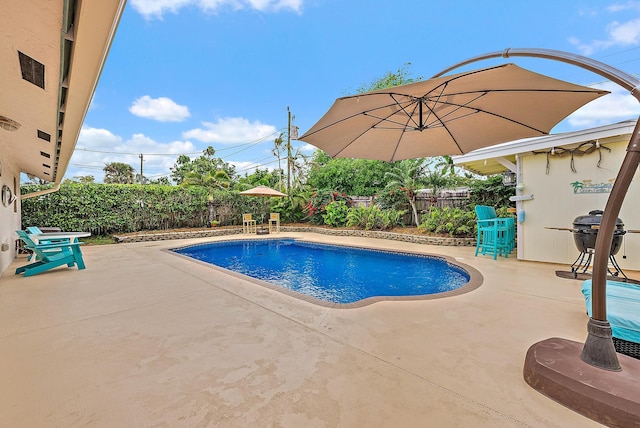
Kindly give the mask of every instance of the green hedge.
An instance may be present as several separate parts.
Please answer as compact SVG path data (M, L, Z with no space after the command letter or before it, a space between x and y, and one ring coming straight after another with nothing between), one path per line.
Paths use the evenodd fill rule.
M22 200L22 226L58 227L64 230L90 231L93 235L106 235L144 230L159 230L195 227L209 227L211 220L217 220L222 225L240 225L242 213L250 212L258 216L269 216L271 199L241 196L235 191L217 191L210 194L207 189L195 186L186 187L161 185L74 183L61 184L60 190L49 194ZM21 189L22 195L46 189L51 186L31 185L23 185Z
M226 206L231 205L230 199L240 200L241 196L228 195L224 201L211 201L207 190L202 188L155 185L99 184L69 183L62 185L59 191L44 195L22 200L22 227L33 226L59 227L63 230L76 230L89 231L97 235L157 229L167 229L185 227L207 227L210 221L210 207L215 212L215 202L221 202ZM25 185L20 189L23 195L48 188L47 186ZM240 215L234 213L231 221Z

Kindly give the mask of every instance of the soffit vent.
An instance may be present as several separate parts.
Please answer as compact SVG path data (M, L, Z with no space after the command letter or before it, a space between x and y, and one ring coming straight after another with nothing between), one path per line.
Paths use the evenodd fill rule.
M20 128L21 124L15 121L4 116L0 116L0 128L1 128L8 131L15 131Z
M45 66L41 63L19 51L18 50L20 66L23 80L26 80L43 89L45 88L44 76L45 74Z
M52 141L51 140L51 135L43 131L39 130L37 132L38 138L42 139L48 142Z

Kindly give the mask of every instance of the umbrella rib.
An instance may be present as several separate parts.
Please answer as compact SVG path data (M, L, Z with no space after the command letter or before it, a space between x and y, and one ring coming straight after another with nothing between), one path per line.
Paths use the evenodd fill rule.
M355 113L328 124L310 133L304 135L309 136L317 133L323 130L336 125L340 123L345 122L355 117L362 115L368 116L380 120L372 126L372 128L377 126L380 123L386 121L400 125L403 123L394 121L388 119L393 113L384 117L375 115L370 113L390 107L396 105L402 109L402 106L392 97L395 101L385 105L376 107L376 108ZM393 94L396 95L407 96L402 94ZM354 139L355 141L360 135ZM344 97L347 98L354 98L352 97ZM371 95L369 94L362 94L365 95Z
M337 156L348 148L363 135L371 129L375 128L380 129L399 129L397 128L389 128L379 127L378 125L383 122L388 122L396 124L400 126L406 127L408 122L412 120L412 115L408 114L406 109L402 104L395 96L407 97L407 94L391 93L389 95L393 102L377 108L376 109L368 110L362 112L344 119L345 120L360 115L360 114L377 119L378 121L369 128L364 130L349 142L333 156ZM383 117L370 114L370 112L387 108L395 105L398 106L400 110L402 110L408 118L407 123L390 120L389 118L398 112L393 112L388 115ZM394 151L394 155L398 148L402 137L402 133L397 141ZM406 104L415 104L416 97L408 96L413 100Z
M417 125L417 129L414 125L414 129L422 131L423 127L422 112L421 106L423 101L419 98L412 97L413 101L410 105L414 105L410 115L406 108L399 103L398 104L401 110L406 114L407 120L404 125L405 129L411 121L415 125ZM402 131L399 135L395 144L391 158L392 161L395 160L396 154L400 146L404 133ZM418 125L413 118L413 114L418 107L420 107L420 122ZM395 101L395 97L393 97ZM401 123L398 124L402 125Z
M470 115L476 113L482 113L496 117L532 130L546 136L547 133L541 130L521 122L499 114L476 107L469 106L470 103L474 102L484 96L488 95L489 91L488 91L484 91L474 98L463 104L453 103L439 100L440 96L435 100L430 102L434 104L446 105L458 107L440 118L426 102L425 105L436 118L431 124L439 122L445 127L445 122L450 122ZM461 109L465 109L465 107L474 111L447 121L446 117L455 113ZM527 89L510 89L508 90L502 90L490 91L491 92L527 92L532 91ZM565 93L568 91L548 90L535 90L536 93L543 92L561 92ZM454 95L472 94L477 91L472 91L468 92L461 92L453 94ZM578 93L587 91L571 91ZM427 125L426 128L427 128L433 125Z

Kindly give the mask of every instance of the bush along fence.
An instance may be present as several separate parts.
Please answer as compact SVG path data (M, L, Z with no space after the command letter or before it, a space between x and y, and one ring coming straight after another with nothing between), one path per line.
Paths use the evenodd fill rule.
M242 224L242 213L252 213L259 219L263 216L267 219L270 211L280 212L282 223L309 222L313 224L340 227L344 226L371 231L383 231L407 224L407 210L387 208L382 209L363 198L353 198L341 193L325 190L316 191L307 199L299 195L285 198L263 198L242 196L236 191L223 190L211 192L201 187L190 187L130 184L101 184L72 182L63 184L57 192L22 200L22 226L58 227L64 230L88 231L95 235L110 235L141 231L189 228L203 228L215 225L225 226ZM419 229L426 234L447 235L451 237L475 238L476 221L473 205L484 202L481 198L467 205L468 199L455 195L455 198L437 198L425 203ZM23 195L45 189L48 187L28 184L20 187ZM504 208L498 211L501 216L509 215Z
M106 235L147 230L208 227L214 219L223 225L241 224L241 212L255 212L262 208L262 201L238 195L237 192L215 192L211 194L204 188L153 185L123 184L99 184L70 183L61 185L59 191L44 195L22 200L22 226L52 226L67 230L77 230L88 231L95 235ZM21 191L23 195L48 188L40 185L23 185Z

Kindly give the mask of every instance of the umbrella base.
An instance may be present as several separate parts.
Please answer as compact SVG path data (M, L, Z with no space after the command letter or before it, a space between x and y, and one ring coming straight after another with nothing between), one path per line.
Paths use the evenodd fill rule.
M618 356L622 371L611 371L598 368L586 363L581 359L582 343L559 338L551 338L532 345L527 352L523 373L526 382L536 390L563 405L589 418L609 426L635 426L640 419L640 385L637 381L640 377L640 361L625 355Z

